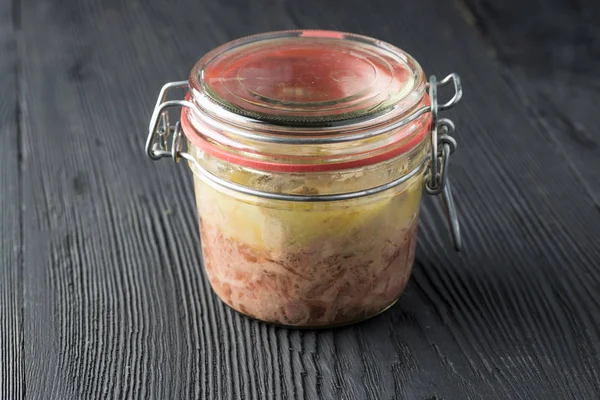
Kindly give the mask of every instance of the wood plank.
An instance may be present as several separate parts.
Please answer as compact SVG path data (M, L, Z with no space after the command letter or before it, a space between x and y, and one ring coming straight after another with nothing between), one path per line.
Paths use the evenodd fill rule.
M600 8L595 0L506 1L498 2L483 0L465 0L465 17L473 22L491 45L499 61L506 66L505 79L512 85L534 124L539 125L544 134L539 140L550 140L560 149L558 161L572 166L577 172L579 181L594 197L596 203L600 209L600 142L596 129L600 124L600 113L596 112L595 100L600 96L600 80L597 73L600 68Z
M562 153L550 142L538 140L543 131L533 122L503 78L501 66L486 55L486 47L451 4L436 1L367 3L356 0L333 2L318 7L294 2L116 2L100 5L89 2L43 3L23 0L23 39L24 143L28 156L24 179L24 259L26 371L27 395L33 398L289 398L293 399L438 398L591 398L599 391L600 313L595 294L600 283L598 231L600 219L593 199L577 180L577 170L556 161ZM428 73L460 72L465 82L465 102L451 113L459 127L460 149L451 167L467 240L467 251L459 256L450 251L437 206L428 201L423 208L420 248L413 278L399 305L368 323L334 331L301 332L268 327L233 314L214 297L202 275L191 180L181 165L153 164L142 155L145 127L159 88L165 81L184 79L194 61L208 50L229 39L255 32L301 26L361 32L395 43L419 59Z
M20 224L21 214L21 203L20 184L21 176L20 113L20 107L18 98L19 64L17 46L19 31L19 12L18 1L13 2L1 0L0 8L0 94L0 172L0 300L0 397L4 399L14 399L21 398L24 392L23 371L23 342L22 319L23 298L22 271L22 245Z

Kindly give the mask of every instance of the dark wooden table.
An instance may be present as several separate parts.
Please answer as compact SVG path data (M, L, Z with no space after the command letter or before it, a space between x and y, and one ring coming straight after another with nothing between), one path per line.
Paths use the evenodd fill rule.
M2 399L402 399L600 399L600 147L600 14L597 0L493 1L367 1L353 0L316 2L267 0L148 1L134 0L108 1L0 0L0 390ZM423 204L419 247L413 277L402 300L385 314L357 326L322 332L286 330L243 319L218 302L202 275L191 175L182 164L150 162L142 151L148 120L161 84L186 78L193 63L211 48L245 34L298 27L333 29L364 33L393 43L417 57L428 74L460 73L464 81L465 99L451 114L458 126L459 147L451 167L467 250L457 255L451 249L438 204L429 200Z

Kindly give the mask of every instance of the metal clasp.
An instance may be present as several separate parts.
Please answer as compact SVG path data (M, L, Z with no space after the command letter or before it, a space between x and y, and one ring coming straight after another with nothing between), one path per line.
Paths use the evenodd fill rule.
M442 195L442 200L454 247L456 251L462 250L462 240L458 218L452 194L450 182L448 176L448 171L450 156L455 150L457 146L457 141L452 135L456 129L453 122L446 118L438 119L438 112L449 109L459 102L462 97L462 88L459 76L453 73L438 82L435 76L431 76L428 83L429 95L431 103L432 124L431 137L431 158L424 185L428 195ZM438 104L437 89L450 83L454 85L455 94L450 100L443 104Z
M177 107L183 107L196 108L192 102L185 100L173 100L167 101L167 95L171 89L188 87L188 81L179 81L165 84L160 91L159 96L150 121L148 137L146 142L145 149L146 154L153 160L158 160L164 157L170 157L177 162L181 156L182 146L181 138L182 136L181 127L179 121L174 125L170 125L169 118L169 109ZM169 136L172 136L171 147L169 151L168 140Z

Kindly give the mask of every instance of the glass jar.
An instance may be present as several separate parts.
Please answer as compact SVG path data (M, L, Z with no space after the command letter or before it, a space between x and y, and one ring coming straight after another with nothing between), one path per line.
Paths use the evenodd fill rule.
M261 321L296 327L328 327L348 324L375 316L395 303L407 285L414 259L420 202L423 190L443 196L456 249L460 248L460 237L447 174L449 157L456 146L452 121L437 118L438 111L449 108L460 100L462 93L459 78L453 73L439 83L434 76L427 83L423 70L411 56L392 45L360 35L328 31L297 30L260 34L232 41L206 54L193 68L188 81L166 84L161 92L151 120L146 149L149 158L186 159L193 173L204 264L207 277L217 296L235 310ZM456 93L446 104L437 105L437 87L452 83ZM167 93L175 87L187 90L185 100L167 100ZM181 107L180 122L169 124L169 109Z

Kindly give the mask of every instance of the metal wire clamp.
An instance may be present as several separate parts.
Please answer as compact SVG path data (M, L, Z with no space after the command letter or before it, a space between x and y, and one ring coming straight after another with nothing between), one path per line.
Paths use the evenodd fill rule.
M455 130L455 124L449 119L445 118L439 119L438 115L439 111L450 109L459 102L462 97L462 88L459 76L455 74L451 74L438 83L436 76L430 76L428 85L429 95L431 103L430 107L432 116L431 145L431 157L424 185L426 192L430 195L437 195L441 194L443 206L455 250L459 252L462 248L462 239L458 217L452 194L451 186L448 176L448 171L450 156L456 149L458 143L452 135ZM446 85L452 82L455 90L454 96L447 102L439 105L437 92L438 88Z

